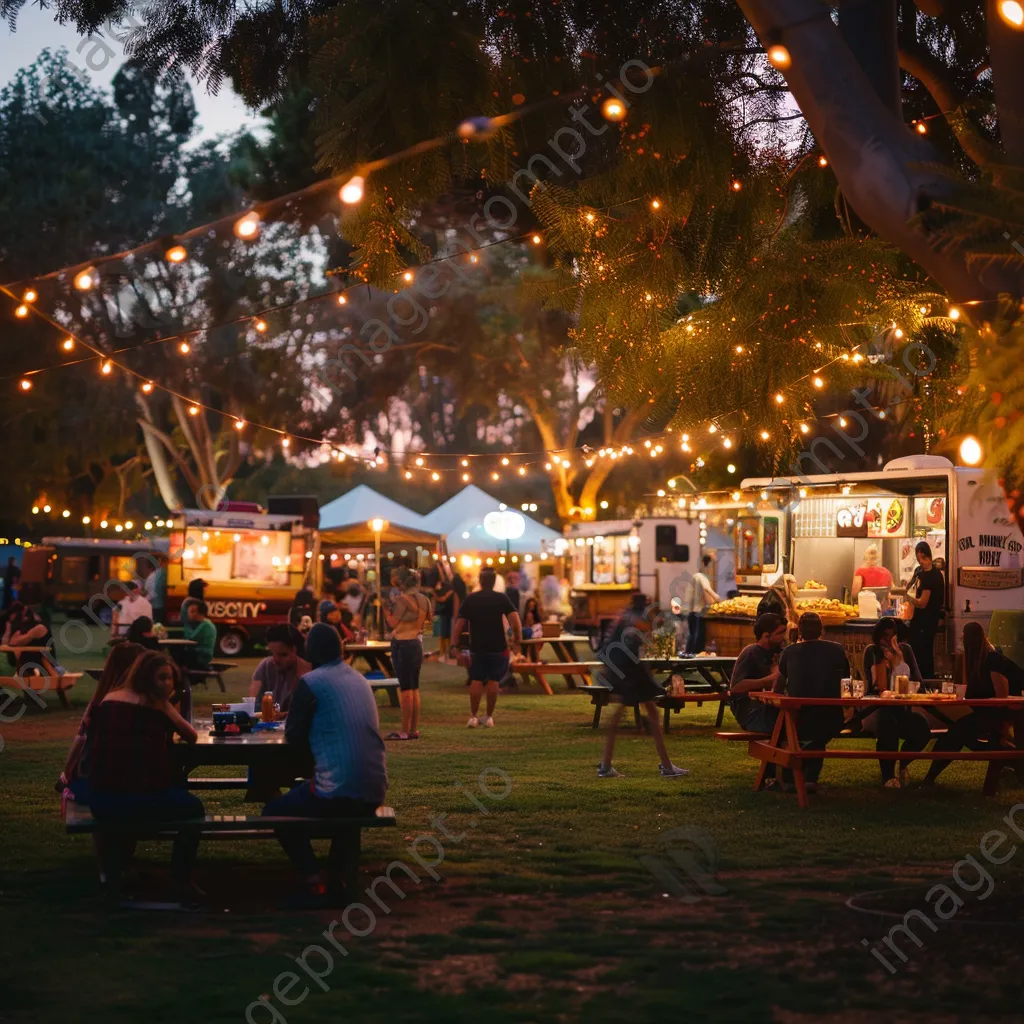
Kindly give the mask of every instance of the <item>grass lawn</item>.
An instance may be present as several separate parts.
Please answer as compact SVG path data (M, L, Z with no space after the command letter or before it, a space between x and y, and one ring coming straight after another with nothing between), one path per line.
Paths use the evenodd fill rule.
M652 742L630 726L621 733L616 760L624 779L595 778L602 736L590 728L590 702L552 677L553 698L531 688L499 698L495 729L470 731L463 671L428 663L423 672L423 739L389 744L390 803L398 810L399 828L364 834L364 885L399 858L418 871L419 884L395 873L406 898L379 888L387 912L364 896L376 920L356 908L334 929L344 956L320 934L343 912L283 913L275 907L295 881L276 843L205 843L196 879L209 895L202 914L107 912L102 905L89 839L64 835L53 785L93 684L76 687L69 712L55 704L0 727L0 818L4 871L0 889L0 949L6 969L0 997L0 1022L170 1022L366 1020L475 1022L706 1020L719 1021L888 1020L905 1021L1020 1020L1021 932L966 924L981 904L952 881L954 864L969 854L979 858L979 843L1024 795L1006 785L994 800L981 797L982 765L952 764L934 792L881 790L875 762L828 762L822 777L831 787L802 812L793 798L751 791L756 767L742 746L713 740L714 709L693 707L672 719L669 750L692 774L683 780L660 780ZM853 894L904 884L919 888L892 909L923 908L925 886L948 883L964 901L963 911L936 931L915 927L923 945L897 940L909 959L892 975L861 944L882 938L894 922L853 912L844 903ZM129 889L160 893L169 853L167 844L144 844ZM1019 907L1021 855L998 870L986 907ZM332 953L332 964L314 950L306 958L328 991L306 976L280 999L274 980L314 943ZM420 834L436 836L444 851L436 882L406 852ZM203 794L210 812L246 813L240 793ZM231 697L245 692L253 660L228 676ZM397 727L398 715L380 694L382 731ZM97 653L64 660L73 669L103 663ZM199 714L221 694L197 691ZM440 813L449 836L429 824ZM481 794L478 778L485 779L495 797ZM697 869L675 868L672 853ZM977 874L963 866L965 887ZM501 772L512 781L504 799Z

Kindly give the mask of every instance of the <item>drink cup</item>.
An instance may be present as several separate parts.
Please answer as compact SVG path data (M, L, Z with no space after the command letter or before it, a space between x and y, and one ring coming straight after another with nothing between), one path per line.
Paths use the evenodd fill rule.
M852 678L843 678L841 681L841 696L845 698L848 697L852 697Z
M855 679L851 681L852 696L857 699L863 698L865 693L865 684L863 680Z

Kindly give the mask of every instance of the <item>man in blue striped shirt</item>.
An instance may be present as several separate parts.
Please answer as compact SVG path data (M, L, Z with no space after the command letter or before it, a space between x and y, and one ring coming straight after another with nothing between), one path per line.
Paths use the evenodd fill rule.
M388 787L384 743L380 736L376 700L366 679L343 661L339 634L332 626L318 622L310 631L306 640L306 656L314 669L302 676L294 690L285 731L286 742L310 753L315 767L314 777L300 784L285 795L265 805L264 816L332 817L369 817L383 801ZM325 901L325 888L319 874L311 842L304 836L283 832L278 835L280 843L305 880L305 898L313 905Z

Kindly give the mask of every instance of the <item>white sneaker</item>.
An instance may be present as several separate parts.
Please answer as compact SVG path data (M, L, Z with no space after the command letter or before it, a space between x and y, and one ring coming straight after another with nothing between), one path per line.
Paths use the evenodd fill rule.
M659 764L659 775L664 778L673 778L685 776L689 774L689 770L670 764L667 769L663 764Z
M484 720L484 726L488 728L494 728L495 724L493 717L489 716Z
M468 728L476 728L479 724L479 720L475 715L469 718L467 725Z
M597 765L597 776L600 778L608 778L623 777L621 772L620 773L610 765L606 767L602 764Z

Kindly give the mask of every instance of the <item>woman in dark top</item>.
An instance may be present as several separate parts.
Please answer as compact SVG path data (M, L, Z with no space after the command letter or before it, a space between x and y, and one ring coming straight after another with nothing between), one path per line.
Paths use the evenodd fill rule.
M91 714L111 690L121 685L138 656L146 649L135 643L127 641L113 647L108 655L93 696L81 720L77 734L67 755L65 766L58 785L58 793L67 787L76 802L88 803L88 781L81 771L81 761L87 740Z
M538 626L543 623L543 613L541 607L537 598L532 597L527 599L524 608L522 621L524 629Z
M438 646L440 661L447 662L449 654L456 596L451 581L439 577L434 588L435 602L434 607L437 618L436 634L439 642Z
M962 631L963 650L961 683L966 683L966 699L982 700L1009 697L1008 675L1013 671L1007 664L1008 659L990 644L982 626L976 622L967 622ZM1000 711L974 707L970 714L953 722L949 727L945 736L938 737L932 751L958 751L967 746L974 748L979 741L998 743L1003 724L1009 719ZM922 784L932 785L949 761L933 761Z
M175 733L188 743L195 743L198 734L168 702L176 681L172 663L161 653L146 651L136 659L121 685L111 690L91 713L85 761L89 780L89 805L97 822L174 821L203 818L204 809L200 800L184 788L170 749ZM199 844L198 831L183 831L175 838L171 862L177 884L186 892ZM123 850L112 844L105 851L107 877L115 881L123 854L131 855L132 842Z
M131 623L126 634L126 641L131 644L138 645L146 649L159 651L159 641L153 630L153 620L146 616L140 616Z
M910 643L914 650L921 670L928 679L934 678L934 641L945 600L945 585L942 573L933 563L931 548L927 542L919 541L914 549L918 564L908 588L907 600L913 607L913 616L909 622Z
M872 643L864 652L864 675L867 692L881 693L890 689L894 670L901 664L906 664L908 677L921 683L921 676L913 650L909 644L899 642L899 621L889 616L878 620L872 634ZM924 749L930 738L930 729L927 720L913 709L905 707L879 707L877 711L876 750L888 752L897 751L916 752ZM898 762L900 772L896 772L897 761L880 758L879 765L884 787L889 788L903 788L908 784L908 762Z
M655 610L644 594L634 594L630 608L621 615L608 642L597 656L604 666L599 675L600 681L612 691L611 700L615 705L609 730L606 738L603 758L596 771L599 777L617 777L621 774L612 767L616 730L625 707L643 704L647 712L650 731L660 758L659 773L663 778L676 778L688 774L688 770L674 765L670 759L660 725L656 698L666 692L654 679L649 667L640 662L641 648L648 642Z
M317 602L312 591L308 589L301 589L295 596L289 615L289 623L297 628L304 617L309 617L312 622L316 622L318 618Z

